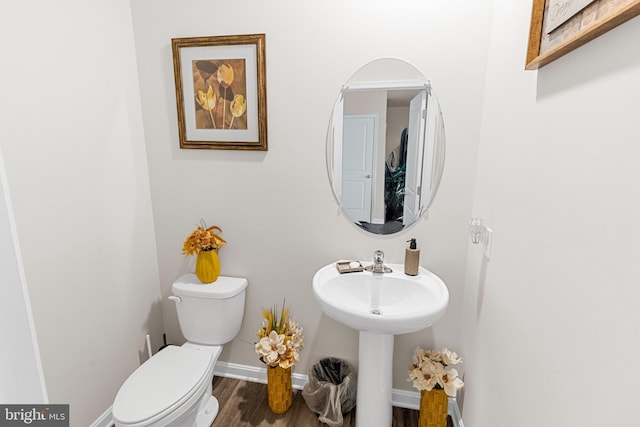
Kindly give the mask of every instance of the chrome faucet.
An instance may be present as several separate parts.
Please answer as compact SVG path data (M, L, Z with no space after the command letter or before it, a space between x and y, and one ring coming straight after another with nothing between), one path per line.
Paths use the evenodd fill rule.
M374 273L391 273L392 269L384 265L384 253L380 250L375 250L373 257L373 264L366 267L365 268L366 271L370 271Z

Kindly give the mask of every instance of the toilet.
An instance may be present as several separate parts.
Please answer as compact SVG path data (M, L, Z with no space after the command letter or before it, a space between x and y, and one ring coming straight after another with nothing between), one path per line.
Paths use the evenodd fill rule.
M180 328L187 342L181 346L168 346L154 355L131 374L118 391L112 408L113 420L116 427L209 427L217 415L219 407L217 399L212 395L212 384L214 367L224 344L232 340L239 333L244 313L245 291L248 284L247 279L219 276L215 283L203 285L194 274L186 274L177 279L172 286L173 295L168 298L175 301Z

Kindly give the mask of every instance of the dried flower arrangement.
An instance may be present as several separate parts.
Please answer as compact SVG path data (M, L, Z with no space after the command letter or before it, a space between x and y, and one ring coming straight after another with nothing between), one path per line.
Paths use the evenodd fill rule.
M274 367L279 366L285 369L289 368L299 361L299 352L303 345L303 340L302 329L294 320L289 317L289 312L283 301L282 312L281 310L279 318L277 305L270 310L263 309L263 319L261 328L256 333L259 339L255 346L255 350L263 362L269 366Z
M219 235L213 231L222 232L219 226L215 226L207 227L203 220L200 225L188 236L183 245L183 254L195 256L202 251L207 251L219 248L227 242Z
M465 385L459 377L456 369L452 368L446 369L451 365L456 365L463 362L456 353L445 348L441 351L427 350L417 347L414 354L414 363L409 366L409 377L408 381L413 381L413 387L419 390L443 389L448 396L455 397L457 391Z

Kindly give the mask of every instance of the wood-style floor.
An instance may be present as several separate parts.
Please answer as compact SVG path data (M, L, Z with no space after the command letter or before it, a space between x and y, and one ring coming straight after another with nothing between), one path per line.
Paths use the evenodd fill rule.
M213 393L219 401L220 407L219 413L211 427L238 427L242 426L261 427L267 426L304 427L327 426L317 420L317 415L309 409L299 390L293 390L293 403L290 409L284 414L274 414L268 406L266 385L221 377L214 377ZM418 411L393 407L393 427L414 427L418 425ZM343 427L355 427L355 409L344 415Z

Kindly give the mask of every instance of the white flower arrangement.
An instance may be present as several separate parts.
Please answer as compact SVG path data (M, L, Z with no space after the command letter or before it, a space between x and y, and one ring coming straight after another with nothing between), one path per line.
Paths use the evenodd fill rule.
M463 387L464 383L458 376L458 371L454 368L447 368L451 365L456 365L463 362L456 353L445 348L441 351L427 350L417 347L414 354L414 363L409 366L409 377L408 381L413 381L413 387L419 390L443 389L448 396L455 397L457 391Z
M269 366L274 367L279 366L285 369L289 368L294 365L299 361L299 352L303 345L303 337L302 333L303 329L292 319L288 317L288 309L284 308L284 303L279 319L277 306L270 310L263 309L263 320L261 328L256 333L260 340L255 344L255 350L263 362Z

